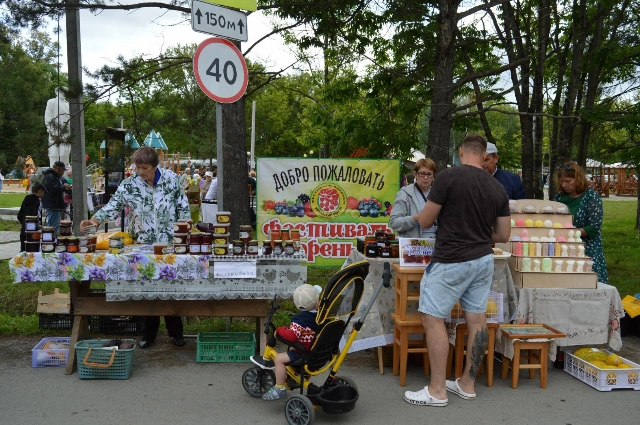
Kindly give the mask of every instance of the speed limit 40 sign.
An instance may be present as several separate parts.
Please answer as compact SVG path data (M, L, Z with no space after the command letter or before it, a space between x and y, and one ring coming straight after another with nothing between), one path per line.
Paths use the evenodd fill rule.
M233 103L242 97L245 92L248 82L248 72L246 62L237 47L227 40L222 38L209 38L201 43L196 50L193 61L194 71L198 85L209 98L221 103Z

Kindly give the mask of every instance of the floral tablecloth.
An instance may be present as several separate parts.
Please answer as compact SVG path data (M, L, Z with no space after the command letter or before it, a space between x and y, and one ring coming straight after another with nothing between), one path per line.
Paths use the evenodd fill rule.
M48 253L22 253L12 258L9 263L14 282L89 280L105 281L106 301L116 301L150 299L202 300L215 299L271 299L276 295L280 298L290 298L297 286L307 282L307 268L303 255L283 256L266 255L240 256L177 255L173 254L159 255L137 252L114 255L102 252L93 254ZM256 262L256 278L215 279L208 268L216 262Z
M213 265L216 261L233 262L256 262L256 278L228 278L220 279L214 278L212 273L206 278L187 279L180 276L176 280L131 281L115 280L106 282L106 301L116 301L150 299L202 300L217 299L271 299L276 295L280 298L290 298L297 286L307 282L307 267L303 260L302 256L269 256L211 256L210 260Z
M392 267L391 286L387 288L383 288L366 319L356 339L350 348L350 352L386 345L393 343L393 322L392 315L395 311L395 273ZM506 260L495 258L494 263L494 272L491 290L503 293L503 305L504 321L507 323L516 310L517 302L517 292ZM381 281L384 262L397 263L400 259L367 258L357 250L353 250L350 255L345 261L345 266L358 261L367 260L370 264L369 273L365 281L365 288L359 311L364 307L373 294L374 290ZM451 343L455 343L455 325L448 326L449 339ZM417 302L410 302L407 307L407 313L417 312ZM410 288L419 289L419 282L409 282ZM351 319L355 322L359 317L359 312Z
M552 340L549 350L549 356L551 360L555 360L557 347L606 344L615 351L622 349L622 342L620 330L620 320L625 314L617 288L603 283L598 283L597 289L518 288L519 300L514 322L521 324L546 324L559 331L568 334L566 338ZM513 344L499 334L497 341L497 349L510 359L513 355Z
M115 280L138 281L174 281L178 279L206 279L209 275L209 260L208 256L192 255L177 255L173 254L159 255L140 253L131 253L114 255L106 253L73 254L69 253L26 253L22 252L9 261L9 266L15 283L30 281L100 280L104 281Z

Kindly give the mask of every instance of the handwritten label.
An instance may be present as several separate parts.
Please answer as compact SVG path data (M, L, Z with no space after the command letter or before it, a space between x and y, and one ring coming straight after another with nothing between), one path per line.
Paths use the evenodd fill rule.
M213 269L214 278L229 279L257 278L257 261L235 262L223 262L215 261Z

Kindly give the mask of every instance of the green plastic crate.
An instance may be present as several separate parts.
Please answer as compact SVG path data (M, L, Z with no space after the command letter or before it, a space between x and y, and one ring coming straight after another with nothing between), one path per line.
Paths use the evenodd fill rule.
M196 362L250 362L250 356L255 355L255 334L248 332L199 332L197 339L197 353Z
M104 343L110 340L104 339L97 340L85 340L79 341L75 344L78 374L80 379L128 379L131 373L134 353L136 341L132 339L124 339L123 342L128 341L133 343L133 347L129 349L120 349L116 351L112 364L107 367L103 367L110 363L113 353L112 349L101 348ZM85 365L84 359L91 347L91 351Z

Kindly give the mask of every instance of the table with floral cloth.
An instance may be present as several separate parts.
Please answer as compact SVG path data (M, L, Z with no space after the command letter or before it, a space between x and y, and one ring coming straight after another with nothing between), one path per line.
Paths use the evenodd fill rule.
M209 275L209 259L204 256L166 254L158 255L142 253L133 253L113 255L105 252L79 254L75 253L29 253L23 252L12 258L8 263L15 283L30 281L42 281L95 280L106 281L115 280L138 281L174 281L179 277L183 279L206 279Z
M392 315L395 311L395 273L392 267L391 286L388 288L383 288L371 309L356 339L350 348L350 352L387 345L393 343L393 320ZM506 259L496 258L494 262L494 275L491 290L503 293L503 305L504 321L508 322L517 305L517 293ZM398 258L368 258L354 249L345 261L345 265L364 260L370 262L369 273L365 281L365 287L360 307L366 305L382 278L384 263L388 262L391 264L400 262ZM448 326L449 339L451 343L455 343L455 325ZM417 302L409 302L407 308L408 313L417 312ZM419 282L409 282L415 290L419 287ZM353 319L354 323L359 317L358 312Z
M594 289L530 288L517 288L519 301L514 317L514 323L523 324L546 324L566 334L566 338L552 340L549 349L549 359L555 360L557 347L575 346L606 344L615 351L622 349L622 342L620 330L620 320L625 314L617 288L603 283L598 283L598 287ZM497 338L496 349L507 357L512 359L513 353L513 343L504 338L499 333Z
M301 255L285 256L244 255L240 256L177 255L173 254L157 255L141 252L132 252L114 255L104 252L85 254L55 253L21 253L10 260L9 264L14 282L37 281L105 281L106 301L119 301L149 299L203 300L212 299L271 299L276 295L281 298L289 298L297 286L307 282L307 268ZM209 273L215 262L256 262L256 278L216 279Z

